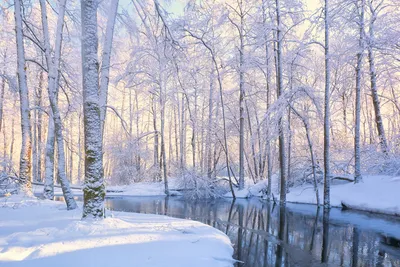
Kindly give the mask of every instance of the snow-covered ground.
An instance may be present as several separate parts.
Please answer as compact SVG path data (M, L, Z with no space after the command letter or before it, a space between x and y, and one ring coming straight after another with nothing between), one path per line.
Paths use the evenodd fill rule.
M67 212L64 203L17 196L6 197L0 198L0 266L52 266L87 266L125 266L214 266L218 267L233 266L233 251L229 238L224 234L216 229L198 222L172 218L164 216L118 212L108 213L107 219L96 221L81 221L81 209Z
M363 182L356 184L349 182L342 182L339 184L332 183L330 198L332 207L333 206L341 207L343 202L347 207L354 209L366 211L393 215L400 216L400 196L399 192L400 184L400 180L398 177L382 176L363 176ZM314 190L312 186L309 185L304 187L292 188L287 196L287 201L299 203L309 203L316 204L316 198ZM323 187L320 186L319 191L321 203L323 199Z
M108 196L165 196L164 187L164 182L140 182L129 185L117 186L106 186L107 193L105 194ZM34 185L33 188L35 194L39 194L43 193L43 186L39 185ZM75 196L83 195L83 191L80 189L72 189ZM54 190L56 195L61 195L62 193L61 188L55 186ZM173 181L170 185L170 191L175 195L180 194L172 189L174 188L174 185Z
M340 181L336 180L332 181L330 198L332 207L342 207L342 203L349 208L359 210L379 213L400 216L400 196L399 192L400 184L400 177L382 176L364 176L362 182L357 184L350 182ZM316 204L316 197L313 186L307 185L291 188L287 196L287 202L295 203ZM265 180L253 185L248 185L246 189L236 192L237 196L241 197L262 196L261 190L265 189L267 185ZM275 198L279 199L277 182L272 184ZM321 203L323 202L323 185L319 185L319 192ZM230 193L225 196L230 197Z

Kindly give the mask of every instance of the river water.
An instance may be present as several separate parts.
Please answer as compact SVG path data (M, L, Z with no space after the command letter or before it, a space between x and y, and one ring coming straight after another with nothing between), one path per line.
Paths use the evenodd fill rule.
M115 197L106 199L106 207L111 211L119 211L158 214L194 220L207 224L220 230L229 236L234 247L234 258L238 261L235 266L240 267L285 266L400 266L400 218L336 209L326 212L311 205L289 204L284 208L261 200L257 198L235 201L223 199L208 201L191 201L176 197Z

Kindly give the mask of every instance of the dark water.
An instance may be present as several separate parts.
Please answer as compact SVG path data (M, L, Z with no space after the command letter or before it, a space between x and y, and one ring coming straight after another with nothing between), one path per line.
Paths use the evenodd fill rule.
M388 216L382 216L332 209L329 213L310 205L290 204L285 208L255 199L231 201L227 200L203 201L188 201L180 198L148 197L107 198L106 205L109 210L131 212L159 214L199 221L215 227L228 235L234 247L234 258L239 261L235 266L242 267L281 266L400 266L400 219Z

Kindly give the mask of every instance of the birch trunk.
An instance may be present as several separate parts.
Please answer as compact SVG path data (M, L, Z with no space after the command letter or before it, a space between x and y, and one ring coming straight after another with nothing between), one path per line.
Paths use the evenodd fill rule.
M284 114L282 114L279 120L279 150L280 172L281 183L280 186L280 204L286 204L287 181L286 158L285 145L285 141L283 120ZM280 15L280 9L279 0L276 0L276 9L277 31L277 72L276 76L277 82L277 89L278 97L282 96L283 90L282 64L282 50L281 45L282 39Z
M372 17L369 26L369 33L368 54L369 68L371 84L371 95L373 103L375 114L375 121L377 126L379 141L381 148L382 152L386 155L388 155L388 147L382 118L381 113L380 107L380 103L377 90L377 75L375 67L375 60L373 51L375 38L374 33L374 23L376 19L376 10L372 7L370 7Z
M329 42L329 0L325 0L324 21L325 19L325 44L324 48L325 52L325 91L324 114L324 207L328 209L330 206L330 181L331 177L330 166L330 65Z
M37 173L38 181L42 181L42 131L43 113L40 109L38 113L37 131L37 135L38 149L37 147L38 153L38 163L37 161L38 168ZM40 74L40 81L39 85L37 98L38 100L37 106L42 107L42 90L44 78L43 71L41 71Z
M52 114L50 111L50 115L48 121L48 126L46 146L45 161L45 170L44 187L43 196L47 199L54 199L54 155L55 149L54 151L55 143L54 128L54 124Z
M268 125L265 128L266 138L265 149L267 165L267 199L270 200L272 196L272 165L271 146L271 142L269 134L270 133ZM267 102L267 106L266 113L269 110L271 101L271 88L270 90L271 77L269 57L268 34L267 32L264 37L265 47L265 54L266 74L266 78ZM266 32L267 22L267 0L262 0L263 14L263 23L264 29Z
M163 85L161 75L159 80L160 82L160 99L161 119L160 131L161 137L161 147L162 167L163 171L164 189L166 195L168 196L169 194L168 182L167 173L167 165L166 160L165 141L165 107L166 95L163 89Z
M100 117L102 130L102 134L104 134L104 126L106 114L106 109L108 94L109 76L110 68L110 64L112 45L114 29L117 12L119 0L112 0L110 6L109 10L109 14L107 22L105 37L102 56L100 78L100 86L99 90L100 100Z
M356 82L355 117L355 128L354 147L355 169L355 176L354 180L356 184L362 181L361 169L361 165L360 150L361 152L360 144L361 140L360 139L361 115L361 77L362 73L361 72L363 56L364 44L364 4L365 4L364 0L361 0L361 6L356 6L360 9L359 28L359 45L357 54L356 77Z
M26 73L25 57L25 53L23 39L23 30L21 9L22 1L20 0L15 0L14 12L15 16L16 32L17 58L17 71L20 100L21 131L22 136L21 141L20 166L19 169L20 190L25 193L31 194L31 179L32 155L31 130L29 100L29 96Z
M84 195L83 218L100 218L104 217L104 206L105 188L103 178L103 166L102 139L98 88L99 80L98 46L97 23L97 14L98 0L81 0L81 13L82 35L82 60L83 82L83 98L85 149L85 170Z
M3 76L2 79L0 90L0 132L1 132L3 128L2 129L3 123L3 116L4 98L5 90L6 80ZM4 73L3 74L4 76Z
M60 182L67 208L69 210L77 208L77 206L72 194L66 174L66 172L64 142L61 117L57 102L58 81L61 52L62 42L62 35L63 29L66 0L61 0L59 3L59 8L56 33L55 47L54 60L52 60L50 52L51 51L47 18L46 4L45 0L40 0L42 16L42 23L45 47L45 54L49 72L48 75L48 92L54 126L54 130L57 146L57 174ZM50 182L54 182L52 178Z
M240 135L239 145L239 190L244 190L244 99L245 95L244 86L244 40L243 31L244 23L243 18L244 20L244 15L242 12L242 2L240 2L240 17L239 36L240 40L239 57L239 88L240 92L239 101L239 114L240 118L239 125L239 137Z

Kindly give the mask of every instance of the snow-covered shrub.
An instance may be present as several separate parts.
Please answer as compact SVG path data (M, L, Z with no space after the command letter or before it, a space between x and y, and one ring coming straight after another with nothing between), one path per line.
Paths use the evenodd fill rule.
M0 172L0 195L4 195L8 193L16 193L18 189L18 178L16 177L11 176L5 172Z
M113 185L126 185L137 182L146 181L156 181L160 175L157 168L146 165L146 162L150 161L151 155L142 148L141 149L141 144L134 140L121 140L121 137L116 136L113 142L109 142L105 147L106 155L105 159L106 167L105 175L108 184Z
M209 179L207 176L192 170L185 170L180 172L177 176L177 187L181 189L184 197L191 199L200 199L219 198L223 196L227 192L226 183L222 181L222 183L215 179Z

